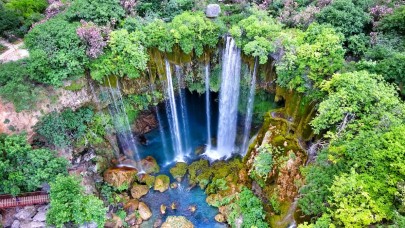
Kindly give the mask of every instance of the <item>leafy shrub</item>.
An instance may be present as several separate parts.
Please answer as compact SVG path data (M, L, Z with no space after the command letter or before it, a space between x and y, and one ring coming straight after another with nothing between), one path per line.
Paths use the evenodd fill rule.
M40 98L41 87L37 86L28 79L29 72L28 74L26 63L20 61L16 62L12 62L3 64L0 65L0 96L5 100L14 104L14 106L17 112L24 110L31 109L36 106L37 102Z
M233 209L229 217L229 221L232 227L237 227L236 220L242 215L243 222L241 227L245 228L249 228L253 227L262 228L268 227L268 224L264 221L265 215L261 201L258 197L254 195L252 191L245 187L243 187L242 191L234 204L232 205Z
M50 184L51 188L50 195L50 207L46 216L46 220L49 225L53 225L57 227L63 227L67 223L72 223L75 225L83 225L86 223L95 222L99 227L103 227L106 219L105 214L107 210L103 207L103 202L93 195L85 195L83 187L80 186L80 180L73 176L58 176L55 181Z
M401 7L396 8L392 14L387 16L382 19L379 25L379 29L386 32L392 32L397 33L401 35L405 35L405 29L403 25L405 24L405 6L401 6Z
M322 9L322 10L317 16L317 21L320 23L330 24L335 27L337 31L342 32L345 36L347 38L353 35L362 33L365 26L371 19L370 15L363 10L362 5L356 5L355 1L349 0L335 0L329 5Z
M204 46L213 48L217 44L220 33L220 27L207 18L206 18L204 14L200 12L193 13L189 12L184 12L174 18L170 25L171 31L175 41L186 54L192 53L193 49L198 57L202 55Z
M280 61L276 63L277 79L278 85L289 89L294 89L299 92L304 93L309 91L314 92L319 88L322 82L332 76L331 75L342 68L344 61L344 50L342 46L342 37L331 27L314 23L310 25L306 32L293 34L293 37L286 36L285 44L286 52ZM310 96L317 96L313 92Z
M45 0L10 0L6 5L6 7L12 10L17 13L17 14L22 16L27 19L28 18L30 18L33 14L45 12L44 11L49 3Z
M157 47L160 51L165 52L172 52L172 48L175 42L174 38L171 33L169 25L162 20L158 19L155 19L154 21L148 24L142 29L147 36L146 37L144 42L146 47Z
M242 20L236 25L233 26L230 31L231 35L236 39L238 46L242 48L245 54L254 56L259 58L261 65L267 62L269 54L275 51L276 47L276 44L274 44L275 38L277 38L281 29L281 25L272 18L265 13L261 11L255 11L255 13L247 18Z
M122 19L125 15L125 11L121 5L119 0L75 0L71 5L67 11L66 14L67 19L71 21L77 21L84 20L89 22L90 21L100 25L104 25L111 22L114 23Z
M86 48L79 38L76 33L77 24L72 24L59 18L54 18L36 26L28 33L25 39L25 44L28 48L30 52L29 64L28 67L31 78L36 81L59 86L62 82L62 80L82 76L84 73L84 67L87 63Z
M59 173L66 173L67 160L57 157L55 152L47 149L33 149L27 142L25 135L9 135L11 136L0 135L0 178L3 182L0 186L0 193L3 193L16 195L22 192L30 191L34 191L41 187L42 184L52 181Z
M103 53L103 48L108 44L105 40L107 35L103 30L104 29L100 27L91 22L87 22L82 20L81 22L82 26L76 29L77 33L77 34L84 43L86 44L87 48L86 53L88 56L92 58L96 58Z
M0 34L1 36L20 35L18 29L22 24L23 22L23 18L22 18L14 11L6 7L5 7L4 3L0 1Z
M114 75L122 77L126 76L130 78L136 78L140 76L140 72L146 69L148 58L145 47L142 45L141 41L145 38L145 34L139 31L130 33L124 29L117 30L110 33L110 38L108 42L108 47L104 54L97 59L93 61L91 65L92 75L91 75L93 79L100 81L107 76Z
M60 113L54 111L42 117L38 123L34 127L37 133L45 139L48 144L53 145L59 147L65 147L69 145L76 140L82 137L86 132L87 128L87 124L89 124L93 117L94 113L90 108L82 108L74 112L72 109L67 109Z

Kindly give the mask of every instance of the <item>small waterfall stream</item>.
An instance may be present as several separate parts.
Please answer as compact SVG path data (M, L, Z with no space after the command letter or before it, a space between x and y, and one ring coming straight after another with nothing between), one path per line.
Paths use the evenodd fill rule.
M258 63L258 59L256 58L255 60L253 72L251 76L249 95L247 106L247 110L244 125L243 137L243 141L241 149L241 153L244 155L247 151L249 145L248 144L250 133L252 120L253 112L253 107L255 94L256 84L256 78Z
M240 84L241 60L241 50L237 47L233 37L226 37L226 47L223 53L221 83L221 87L219 99L219 118L217 140L217 147L216 151L207 151L205 154L212 159L229 158L235 150L235 144L237 129L237 121L238 107Z
M182 128L182 137L184 140L184 148L187 153L191 152L189 134L190 136L189 129L189 125L187 109L186 102L186 98L183 87L182 86L182 82L181 67L177 65L175 65L175 72L178 84L179 99L181 114L182 120L181 118Z
M140 163L140 158L134 137L133 136L126 111L118 81L114 89L111 84L110 78L107 78L109 87L108 88L108 93L106 90L105 92L108 96L110 103L108 106L108 109L110 113L118 139L123 147L123 151L126 156L130 159L135 159L135 164L121 164L127 166L136 166L140 172L140 173L144 172L142 167Z
M205 69L205 86L206 110L207 128L207 146L206 150L209 151L211 148L211 120L210 101L210 89L209 68L210 66L208 62L204 67Z
M176 104L175 99L174 90L172 81L172 77L170 64L167 59L166 61L165 59L166 79L166 95L167 93L166 108L167 116L169 120L169 124L172 140L173 149L175 152L175 160L178 161L184 161L183 147L181 137L180 126L178 117Z

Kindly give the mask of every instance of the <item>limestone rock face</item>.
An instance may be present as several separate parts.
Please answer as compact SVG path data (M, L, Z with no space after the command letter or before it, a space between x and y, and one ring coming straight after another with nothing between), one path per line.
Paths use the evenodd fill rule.
M134 181L136 177L137 171L136 169L113 168L110 168L104 172L104 181L115 187L119 187L123 185L123 184L127 184L129 185Z
M149 187L146 185L142 185L134 184L134 185L131 190L131 194L133 198L138 199L147 194L149 190Z
M206 16L210 18L214 18L218 17L221 12L221 9L219 5L217 4L209 4L206 9Z
M194 228L194 225L188 220L183 216L169 216L166 220L162 225L161 228Z
M133 131L137 134L145 134L158 127L158 124L157 119L156 119L154 114L150 112L146 112L148 113L143 113L138 116L133 127Z
M162 192L166 191L169 187L170 181L169 177L165 175L159 175L158 177L157 175L154 186L154 190Z
M140 216L144 221L148 220L152 215L152 213L149 207L143 202L139 202L138 209Z

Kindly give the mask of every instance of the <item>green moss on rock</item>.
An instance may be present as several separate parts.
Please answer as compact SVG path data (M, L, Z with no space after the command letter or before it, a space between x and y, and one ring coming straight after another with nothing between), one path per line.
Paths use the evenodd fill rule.
M187 172L187 164L183 162L177 162L175 166L170 169L170 172L173 177L174 178L178 181L180 182L181 180Z

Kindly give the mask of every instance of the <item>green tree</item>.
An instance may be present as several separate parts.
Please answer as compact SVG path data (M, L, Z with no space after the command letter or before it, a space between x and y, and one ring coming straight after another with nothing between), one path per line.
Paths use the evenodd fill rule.
M0 178L3 182L0 186L0 193L3 193L16 195L22 192L29 191L34 191L41 187L41 184L53 181L58 174L62 173L66 173L67 160L57 157L55 152L47 149L33 149L27 142L25 135L9 135L11 136L0 135Z
M332 212L332 217L337 224L347 227L351 227L358 228L370 225L380 221L388 216L381 209L379 204L370 194L368 188L373 188L364 182L370 177L362 177L352 169L351 174L343 174L335 179L333 184L330 189L332 195L329 201Z
M214 48L218 42L218 39L220 35L220 25L213 23L210 19L206 18L204 14L200 12L193 13L189 12L184 12L174 18L170 25L171 30L170 31L174 37L175 43L179 44L180 48L187 54L191 53L194 50L197 56L203 55L204 47L209 47Z
M122 19L125 15L125 11L120 4L120 0L75 0L71 5L67 11L66 16L69 21L81 21L79 20L91 21L95 23L100 25L104 25L108 23L114 23Z
M343 66L344 60L344 50L342 46L342 38L332 27L313 23L308 27L307 31L303 33L299 32L295 32L291 34L284 34L285 38L284 45L286 50L284 55L279 62L276 63L277 79L278 85L285 88L297 90L298 92L305 93L311 91L313 93L318 90L322 82L330 77ZM316 96L316 94L308 94L311 96Z
M65 147L69 145L84 136L87 130L87 126L92 120L94 113L90 108L81 108L81 109L74 111L71 109L67 109L60 113L54 111L42 117L39 121L34 128L41 138L42 136L48 144L53 145L57 147Z
M147 35L144 42L146 47L150 48L151 47L157 47L160 51L165 52L172 52L172 48L175 42L173 35L170 30L169 24L165 23L163 20L159 19L155 19L155 20L148 24L142 29L145 34L147 34Z
M357 1L349 0L335 0L329 5L322 9L322 10L317 16L317 21L320 23L330 24L334 26L338 32L342 32L347 39L352 35L358 34L362 33L364 28L366 24L370 22L371 18L369 14L365 12L363 8L365 4L358 4Z
M241 227L246 228L256 227L259 228L267 228L268 224L264 221L265 215L261 201L258 197L254 195L252 191L245 187L244 186L235 203L231 205L233 209L229 217L229 222L232 227L238 227L237 220L241 217L243 222Z
M27 19L36 13L42 13L46 8L48 4L49 3L45 0L11 0L7 2L6 7L13 10L13 11Z
M76 29L79 24L72 24L58 17L36 26L29 32L25 38L25 43L29 50L30 54L28 65L30 76L33 80L40 82L59 86L62 84L62 80L80 77L80 76L84 75L84 67L88 61L86 54L86 48L79 38L76 34Z
M230 29L230 33L236 40L238 46L242 48L245 54L260 58L259 59L261 64L266 63L268 59L268 55L276 50L277 44L276 46L275 41L278 37L281 30L281 24L272 18L268 16L264 11L260 11L256 10L254 14L245 19L242 20L235 25Z
M383 128L387 128L398 123L404 116L405 105L398 99L396 90L393 86L383 81L381 76L369 73L365 71L336 74L330 80L323 83L321 88L328 93L328 97L319 104L318 114L311 123L316 134L323 130L332 129L330 137L335 133L351 130L357 132L362 129L371 129L375 127Z
M55 181L50 184L51 188L50 195L50 207L48 211L46 220L48 224L58 227L64 227L65 224L72 223L75 225L82 225L86 223L95 222L99 227L103 227L106 219L105 217L106 209L101 200L92 195L85 195L83 187L80 184L80 180L73 176L58 176Z
M138 31L130 33L124 29L111 32L109 41L108 42L108 47L104 54L91 63L92 78L101 82L104 77L114 75L122 77L126 76L130 78L136 78L140 76L141 71L145 70L148 59L148 55L146 54L146 50L141 41L145 39L145 33Z
M381 30L385 32L394 32L399 34L405 36L405 29L403 25L405 24L405 6L401 6L397 8L396 8L392 14L387 16L382 19L379 25L379 30Z

